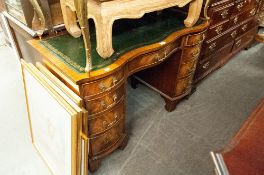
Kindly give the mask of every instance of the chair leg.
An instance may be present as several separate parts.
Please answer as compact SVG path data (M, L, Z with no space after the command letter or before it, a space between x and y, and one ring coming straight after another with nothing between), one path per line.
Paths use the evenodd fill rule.
M190 3L189 9L188 16L185 20L184 23L186 27L192 27L198 20L200 16L203 2L203 0L194 0L194 1Z
M106 58L110 57L114 52L114 50L112 46L112 32L113 22L109 17L108 19L99 17L95 19L96 32L97 50L98 53L101 57Z
M78 25L77 26L77 21L75 12L74 12L65 4L65 0L61 0L60 4L61 4L62 13L65 26L67 30L72 36L76 38L81 36L81 31Z

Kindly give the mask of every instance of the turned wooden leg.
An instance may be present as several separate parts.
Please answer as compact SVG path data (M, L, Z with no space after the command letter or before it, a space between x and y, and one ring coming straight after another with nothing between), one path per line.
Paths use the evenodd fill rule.
M127 135L126 135L123 140L119 147L118 148L118 149L123 150L124 150L128 143L128 141L129 139Z
M101 57L106 58L110 57L114 52L112 44L112 30L113 22L111 19L107 19L102 17L95 19L96 32L96 36L97 48L96 48L98 53Z
M89 170L90 172L94 172L98 170L100 166L101 162L101 160L100 159L94 160L89 159Z
M165 109L169 112L171 112L175 110L178 103L179 103L180 99L172 101L172 100L167 99L167 98L162 96L166 104L165 105Z
M62 0L60 1L62 13L65 26L67 30L72 36L76 38L81 36L81 31L78 25L77 24L76 16L75 12L71 11L71 9L65 4L65 0Z
M192 27L198 20L200 16L203 2L203 0L194 0L194 1L190 3L189 9L188 16L185 20L184 23L186 27Z
M136 89L138 86L139 82L136 78L132 76L130 79L131 83L131 87L134 89Z

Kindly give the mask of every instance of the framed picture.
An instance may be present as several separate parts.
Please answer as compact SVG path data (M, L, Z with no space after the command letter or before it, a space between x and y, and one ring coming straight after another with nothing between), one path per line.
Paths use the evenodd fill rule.
M86 111L82 109L80 105L71 96L68 96L64 89L58 88L56 84L38 70L36 67L21 60L27 104L32 140L35 147L54 175L80 175L88 173L88 139L83 132L83 119L86 115Z

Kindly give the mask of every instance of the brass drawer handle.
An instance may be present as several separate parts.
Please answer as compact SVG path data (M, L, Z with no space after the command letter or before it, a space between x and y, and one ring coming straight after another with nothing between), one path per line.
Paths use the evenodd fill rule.
M118 115L119 114L115 113L114 120L110 123L106 122L108 121L103 121L103 126L106 130L107 129L114 125L118 120Z
M112 81L115 86L118 81L116 77L114 77L113 76Z
M241 40L241 39L237 41L236 44L238 47L240 46L242 41Z
M242 28L243 31L245 32L247 29L248 25L246 23Z
M112 98L113 99L113 103L107 106L105 101L101 101L100 104L103 108L107 108L107 109L114 105L117 101L118 96L116 95L118 94L114 94Z
M233 21L235 25L238 21L238 16L236 16Z
M222 18L225 19L229 13L227 9L225 10L221 13Z
M104 140L103 143L103 145L105 145L109 144L111 139L108 134L107 135Z
M103 108L106 108L106 104L105 101L101 101L100 104Z
M214 51L216 46L216 43L212 43L209 47L210 51Z
M117 94L114 94L113 96L113 100L115 103L118 97Z
M200 50L198 48L196 51L192 53L192 58L195 58L199 56L200 52Z
M231 34L231 37L234 39L236 37L237 33L237 31L233 31Z
M204 68L202 69L206 69L210 66L210 62L205 63L202 67Z
M242 11L241 10L244 5L244 2L240 2L242 3L239 3L236 7L238 11Z
M256 9L255 8L251 10L250 13L251 16L255 15L256 11Z
M215 30L217 34L221 34L223 29L223 28L222 24L221 26L218 26Z
M106 87L104 83L102 82L99 83L99 88L101 91L105 91L106 89Z
M201 41L198 43L200 44L204 41L206 36L204 32L201 36Z

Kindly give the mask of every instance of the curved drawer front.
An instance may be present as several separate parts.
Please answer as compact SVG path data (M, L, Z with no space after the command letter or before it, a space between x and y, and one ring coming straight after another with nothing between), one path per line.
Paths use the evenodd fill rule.
M199 45L196 45L192 47L184 47L183 50L182 57L182 61L185 62L196 60L197 60L198 56L199 58L201 47L200 43Z
M122 81L124 80L124 74L123 70L120 70L111 75L101 79L100 80L87 83L86 83L82 85L82 90L83 88L82 94L85 99L86 96L90 97L93 96L98 95L105 92L110 90L113 88Z
M177 80L176 93L177 97L179 95L181 95L185 93L189 90L190 90L193 77L193 75L191 75L187 77L182 79Z
M178 78L182 78L187 76L191 74L195 71L197 60L198 59L194 59L194 60L187 62L182 62L178 73Z
M192 35L189 35L187 36L184 42L184 46L193 46L199 44L203 42L205 38L205 33L206 31L196 34Z
M106 132L96 137L92 138L90 138L90 156L94 156L99 154L105 151L115 144L121 137L123 135L124 123L122 119L121 121L116 124L118 125L116 125L110 129Z
M97 116L97 114L94 118L88 119L88 126L89 134L90 136L99 134L106 131L114 126L123 119L125 112L125 108L124 101L123 97L120 102L111 110L103 113Z
M113 89L103 96L95 99L89 100L90 99L86 97L85 100L85 104L87 112L88 110L89 115L93 115L99 113L108 109L109 109L114 106L120 101L121 97L123 97L125 93L125 89L124 84L123 82L117 89Z
M146 54L139 56L131 61L129 62L128 67L129 73L131 74L151 65L156 64L163 61L171 54L178 49L178 47L179 43L175 42L173 43L171 43L167 46L159 50L151 52L151 53Z

